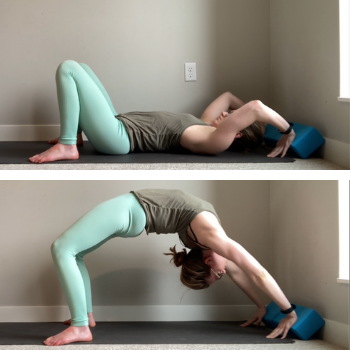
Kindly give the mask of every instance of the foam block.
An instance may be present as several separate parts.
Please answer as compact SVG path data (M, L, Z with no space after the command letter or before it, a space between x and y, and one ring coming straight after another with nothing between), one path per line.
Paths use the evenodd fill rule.
M292 144L290 148L296 155L303 159L307 158L315 151L326 142L321 134L315 128L296 123L295 122L293 128L296 134L296 137ZM270 125L266 125L265 142L267 146L275 147L277 143L280 139L282 135L278 130L278 129Z
M294 304L296 305L296 309L294 310L298 316L298 320L289 331L288 334L293 337L296 337L302 340L307 340L321 328L326 323L323 319L315 310L298 305ZM266 308L267 312L263 320L264 324L269 328L275 329L283 318L287 317L280 312L280 308L272 301Z

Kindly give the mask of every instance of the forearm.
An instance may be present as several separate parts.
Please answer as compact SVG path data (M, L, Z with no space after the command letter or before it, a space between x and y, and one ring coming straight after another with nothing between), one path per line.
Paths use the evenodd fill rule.
M258 293L254 284L247 274L240 270L240 271L231 276L230 277L245 294L256 304L258 308L264 308L265 306L259 294Z
M231 144L234 139L235 135L254 123L255 122L259 122L263 124L271 124L283 132L288 130L289 124L286 120L277 113L259 101L252 101L230 114L218 127L211 137L211 138L216 140L215 142L224 143L228 145Z
M267 106L262 103L255 108L256 120L256 121L261 122L265 124L269 124L275 127L279 130L283 132L289 129L289 124L283 117L273 110Z
M285 310L291 307L290 303L273 277L265 270L259 277L253 276L252 279L256 286L261 290L273 301L279 306L281 310Z
M232 94L233 93L228 93L229 107L230 110L236 110L240 108L245 105L245 103L237 97Z
M209 124L216 120L220 116L222 112L232 110L238 109L244 105L244 102L242 101L231 93L227 92L220 96L208 106L201 117L201 120Z

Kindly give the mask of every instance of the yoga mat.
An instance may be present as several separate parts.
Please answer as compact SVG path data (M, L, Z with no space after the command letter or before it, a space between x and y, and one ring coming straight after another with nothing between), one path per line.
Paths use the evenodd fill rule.
M290 157L280 158L266 158L267 154L271 152L271 149L265 146L259 147L256 151L244 154L232 151L227 151L217 155L201 155L195 154L185 151L181 153L133 153L126 155L109 155L101 154L95 151L89 142L84 142L84 146L78 147L80 155L79 160L72 160L58 161L53 163L71 164L75 163L79 164L96 163L188 163L287 163L294 162L294 159ZM47 142L0 142L0 164L26 164L30 163L28 158L45 151L51 147Z
M252 325L248 327L240 327L238 326L246 321L239 322L98 322L95 328L90 328L94 339L90 342L81 342L71 343L71 345L78 344L277 344L294 343L294 339L288 338L283 339L278 338L272 339L267 339L266 336L272 332L264 327ZM43 345L44 340L61 332L69 326L59 323L0 323L0 345Z

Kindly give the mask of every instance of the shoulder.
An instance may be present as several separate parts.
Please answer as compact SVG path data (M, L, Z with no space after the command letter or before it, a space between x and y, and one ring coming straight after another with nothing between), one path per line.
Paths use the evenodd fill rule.
M199 241L206 246L211 247L212 240L225 239L228 237L220 224L217 217L214 213L207 211L203 211L196 216L191 222L191 226L193 230L196 234Z
M209 145L210 145L210 138L213 133L216 129L208 125L194 125L187 128L182 135L181 140L181 145L192 152L197 153L211 153Z

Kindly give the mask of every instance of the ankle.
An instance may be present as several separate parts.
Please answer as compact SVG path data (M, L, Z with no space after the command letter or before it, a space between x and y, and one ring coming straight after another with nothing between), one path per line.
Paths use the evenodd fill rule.
M73 327L75 331L80 332L84 332L88 330L89 330L89 325L85 325L87 326L70 326Z
M63 146L68 149L68 148L72 148L72 149L76 148L76 144L72 144L72 145L65 144L58 142L58 144Z

